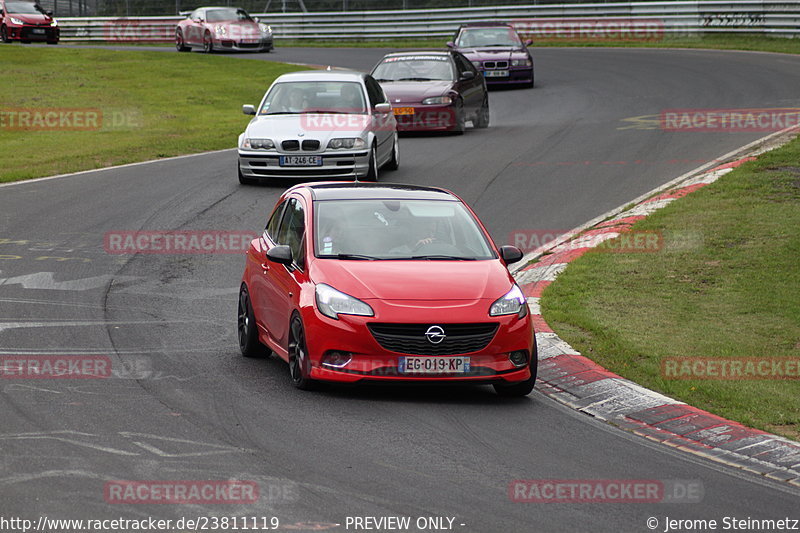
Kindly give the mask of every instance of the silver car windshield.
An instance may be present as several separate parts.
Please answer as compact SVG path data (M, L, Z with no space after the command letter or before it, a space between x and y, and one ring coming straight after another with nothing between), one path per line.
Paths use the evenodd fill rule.
M315 113L365 114L367 110L362 85L357 82L335 81L298 81L296 82L283 82L273 85L259 111L260 115Z
M487 237L471 214L460 202L436 200L393 200L366 199L362 200L328 200L315 202L315 215L314 244L316 257L344 260L487 260L496 258Z
M454 68L447 56L397 56L385 58L375 69L372 74L375 79L380 82L409 81L451 81L455 79Z
M456 43L457 47L478 47L507 46L520 47L522 44L518 36L514 30L510 28L501 27L499 28L484 28L466 29L462 30Z

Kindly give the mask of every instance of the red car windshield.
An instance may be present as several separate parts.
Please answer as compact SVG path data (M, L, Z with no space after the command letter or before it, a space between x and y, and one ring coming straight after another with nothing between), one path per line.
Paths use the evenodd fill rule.
M455 72L448 57L443 55L411 55L407 56L394 56L385 58L372 72L373 77L379 82L392 81L451 81L455 79Z
M251 21L252 19L248 13L242 9L228 8L223 9L219 9L207 10L206 14L208 22L243 21Z
M508 27L491 27L487 28L471 28L463 29L460 33L456 45L459 47L481 47L504 46L522 47L522 43L514 30Z
M30 14L41 15L46 13L36 4L28 2L6 2L6 9L7 13L14 14Z
M328 200L315 202L316 227L314 233L315 256L323 258L400 260L404 259L487 260L496 258L482 230L466 208L458 201L369 199L365 200Z

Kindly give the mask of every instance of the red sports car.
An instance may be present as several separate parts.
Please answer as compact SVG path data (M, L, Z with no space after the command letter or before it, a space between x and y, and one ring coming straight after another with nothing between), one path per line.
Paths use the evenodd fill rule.
M537 370L536 346L527 301L506 267L523 256L519 249L509 246L497 248L471 209L451 192L434 188L360 183L320 182L292 187L281 196L261 236L249 243L238 305L238 336L241 352L249 358L273 352L289 363L291 379L296 387L309 390L319 381L350 383L372 381L489 383L502 395L521 396L532 392Z
M451 51L429 51L393 53L388 54L373 68L372 75L381 85L393 107L398 131L450 131L461 134L464 130L466 121L470 120L475 128L486 128L489 124L489 102L485 80L469 60L459 52Z
M181 52L188 52L193 47L201 47L204 52L208 53L221 50L234 51L269 51L273 49L273 36L271 27L250 16L244 9L231 7L200 7L189 13L188 17L178 23L175 35L175 42L177 50Z
M23 43L29 43L33 41L46 42L50 44L57 44L60 37L60 32L57 21L52 17L52 13L44 10L36 3L27 1L11 0L0 0L0 40L5 43L17 40Z

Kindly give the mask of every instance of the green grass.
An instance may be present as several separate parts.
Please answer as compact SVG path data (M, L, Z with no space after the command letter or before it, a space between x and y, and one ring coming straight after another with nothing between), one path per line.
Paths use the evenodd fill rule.
M675 202L634 226L634 230L663 231L666 246L657 253L611 253L591 252L576 260L544 293L541 302L545 319L561 337L599 364L638 383L717 414L756 427L800 440L800 380L675 380L662 378L660 363L666 357L791 357L800 361L800 145L800 138L739 168L713 184Z
M6 182L210 150L234 147L249 118L241 113L241 105L247 103L257 104L267 87L277 75L300 68L284 64L226 57L194 54L166 54L159 52L128 52L87 49L44 48L17 46L0 46L0 63L4 68L4 76L0 77L1 110L17 109L56 110L67 108L90 108L102 111L102 128L91 131L52 131L16 130L8 128L9 114L0 126L0 181Z

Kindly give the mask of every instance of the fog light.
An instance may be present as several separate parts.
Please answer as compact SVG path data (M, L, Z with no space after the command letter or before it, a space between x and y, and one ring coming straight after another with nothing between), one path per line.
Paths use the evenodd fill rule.
M509 353L509 359L515 367L522 367L526 365L528 361L528 352L525 350L520 350Z
M326 353L323 358L322 365L326 367L338 369L346 367L352 361L352 354L344 352L332 351Z

